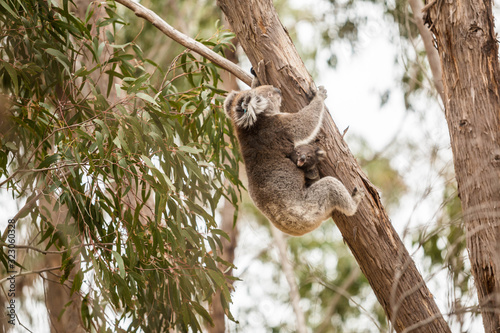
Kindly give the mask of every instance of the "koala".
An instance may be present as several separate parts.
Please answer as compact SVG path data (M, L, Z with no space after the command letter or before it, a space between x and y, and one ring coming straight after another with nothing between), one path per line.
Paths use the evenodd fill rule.
M335 209L349 216L354 215L363 196L362 192L355 190L352 195L338 179L329 176L320 179L307 187L304 172L290 158L290 153L296 148L314 141L321 127L325 110L324 103L327 93L323 87L319 87L310 104L296 113L280 113L282 97L279 89L269 85L260 86L254 82L252 89L240 92L234 91L229 94L224 103L224 109L234 126L248 179L248 191L257 208L279 229L285 233L295 236L303 235L319 227L323 221L329 218Z
M305 177L306 181L306 186L308 187L321 178L318 171L317 164L325 158L325 152L318 147L311 144L305 144L295 147L293 152L291 153L290 158L300 169L304 170Z

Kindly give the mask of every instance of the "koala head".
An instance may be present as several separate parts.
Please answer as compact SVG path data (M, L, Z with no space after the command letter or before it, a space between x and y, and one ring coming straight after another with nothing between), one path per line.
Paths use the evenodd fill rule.
M300 168L307 169L315 166L319 162L325 158L325 152L319 148L313 145L308 144L302 145L295 147L294 151L291 156L292 161Z
M281 91L273 86L265 85L249 90L240 92L234 91L228 95L224 103L224 108L227 115L232 118L236 126L242 128L247 129L254 125L257 120L257 116L262 113L271 114L275 114L280 112L281 102Z

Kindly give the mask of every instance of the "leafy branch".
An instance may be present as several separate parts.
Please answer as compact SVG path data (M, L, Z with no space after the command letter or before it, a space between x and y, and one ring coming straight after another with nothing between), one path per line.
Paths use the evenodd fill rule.
M155 13L135 1L129 0L116 0L116 2L120 3L133 11L135 15L146 20L152 24L167 36L183 46L205 57L215 64L228 71L237 77L242 81L248 85L251 85L252 77L232 62L214 52L203 44L184 34L172 27Z

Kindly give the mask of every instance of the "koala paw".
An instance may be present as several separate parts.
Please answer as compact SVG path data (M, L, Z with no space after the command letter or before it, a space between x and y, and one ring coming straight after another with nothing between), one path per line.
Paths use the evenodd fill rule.
M356 186L353 190L351 195L355 202L358 203L359 203L364 196L365 194L363 190L359 190Z
M317 95L324 99L328 98L327 97L327 92L324 86L319 86L317 91Z

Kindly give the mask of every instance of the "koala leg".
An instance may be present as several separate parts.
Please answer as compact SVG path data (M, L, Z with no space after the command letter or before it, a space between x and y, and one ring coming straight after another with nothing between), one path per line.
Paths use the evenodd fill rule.
M365 194L356 188L351 195L344 185L338 180L338 179L328 176L330 177L325 177L312 184L306 191L305 200L312 204L316 204L318 209L317 214L326 218L331 214L333 210L337 210L350 217L356 213L359 203Z

